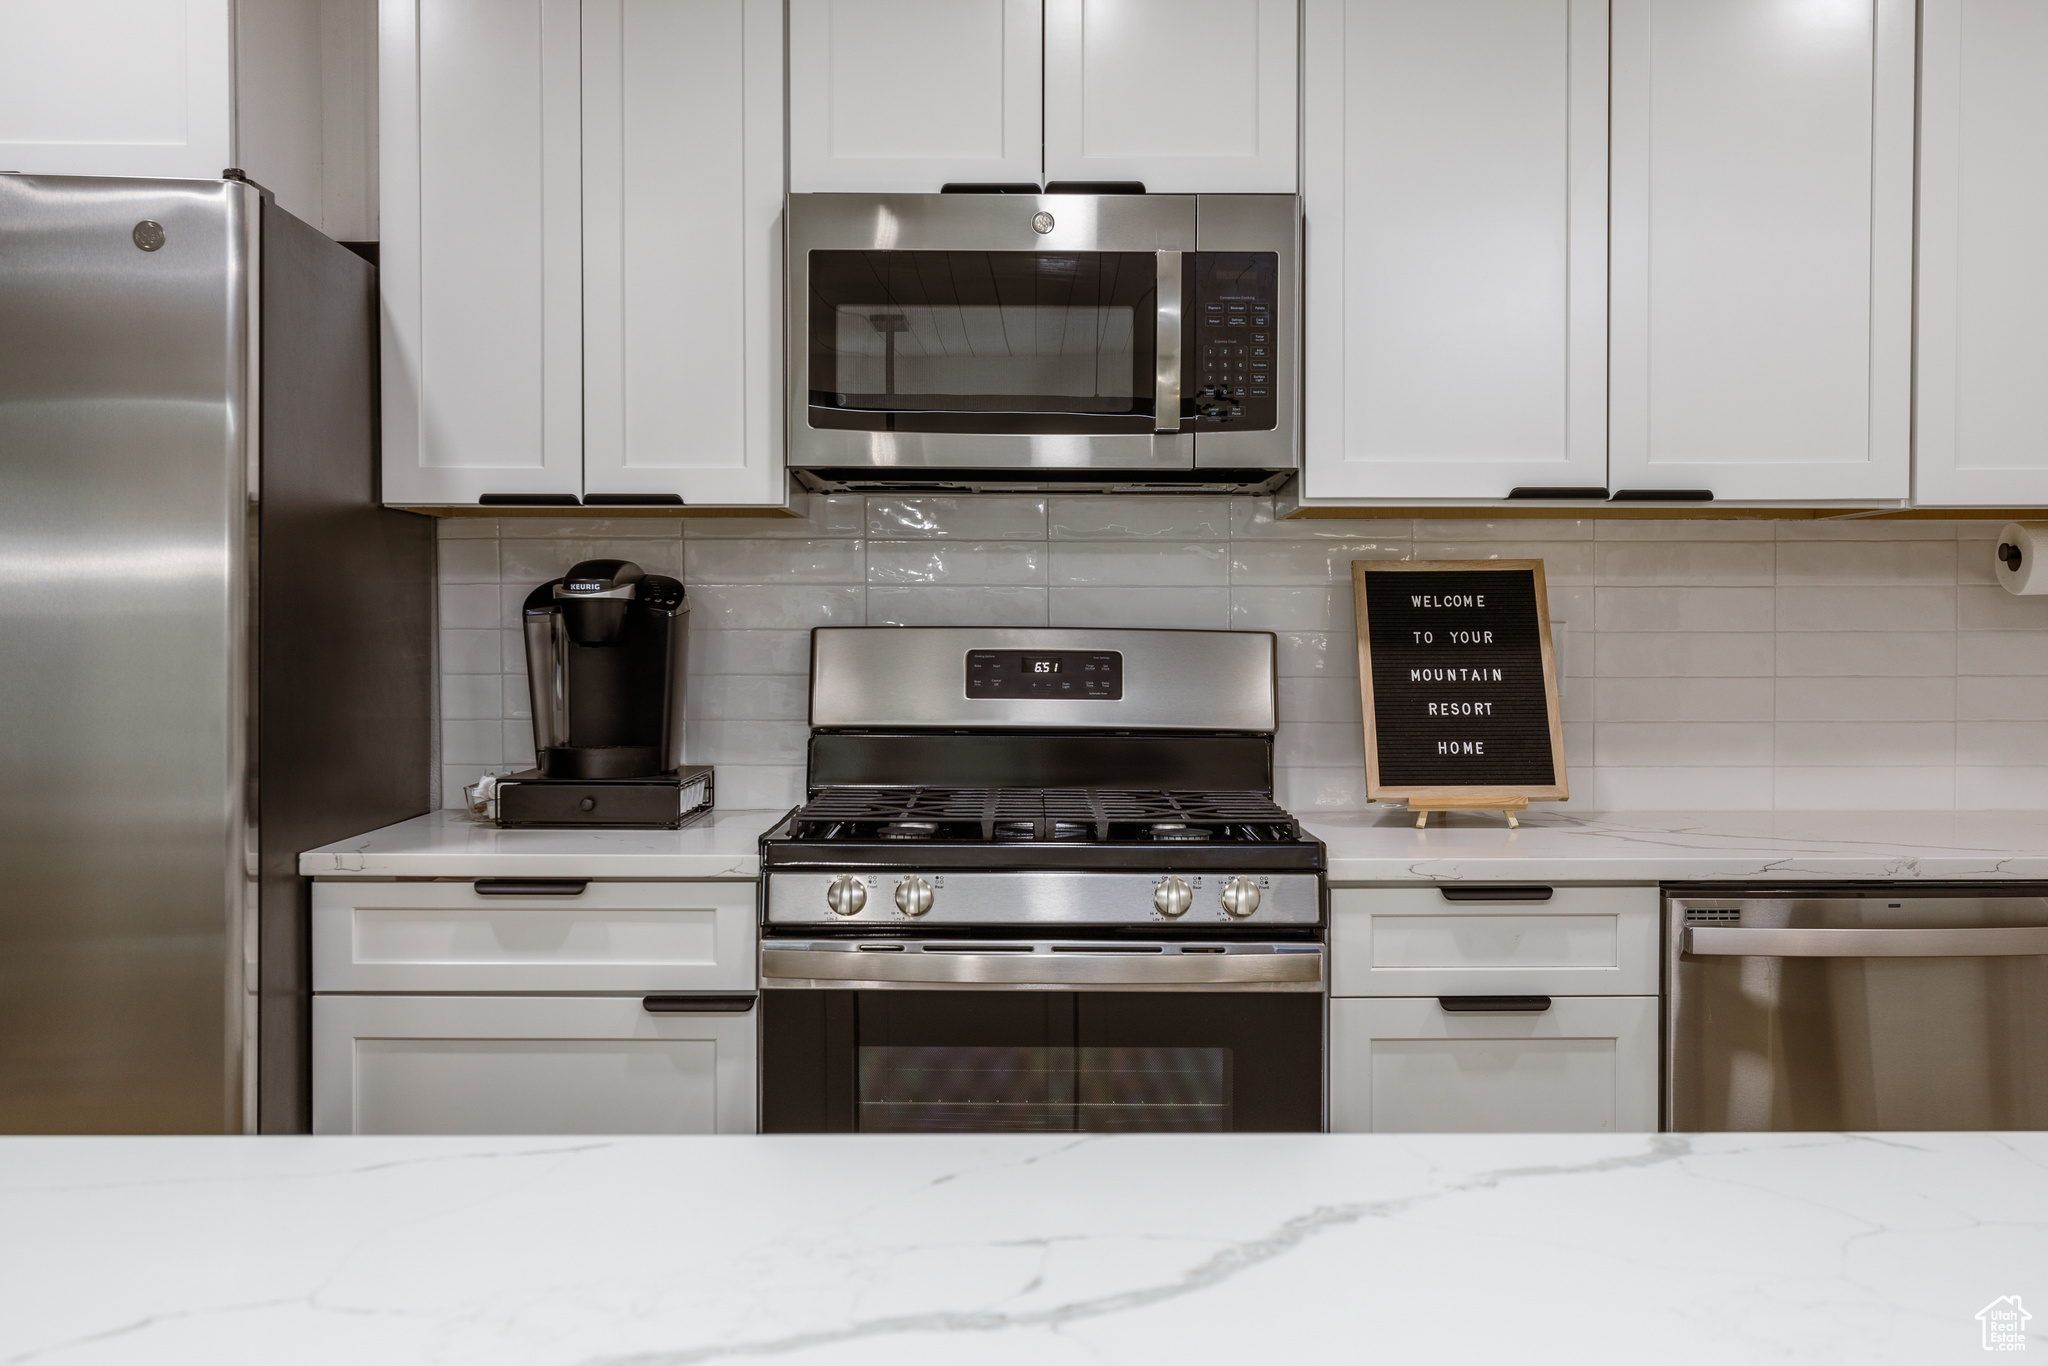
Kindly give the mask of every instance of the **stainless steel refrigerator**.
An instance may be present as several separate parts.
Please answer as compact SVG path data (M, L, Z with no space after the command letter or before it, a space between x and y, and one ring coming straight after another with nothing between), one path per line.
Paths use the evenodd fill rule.
M0 176L0 1132L296 1132L309 1127L308 890L295 871L298 851L428 810L433 539L429 520L378 506L374 267L284 211L248 182Z

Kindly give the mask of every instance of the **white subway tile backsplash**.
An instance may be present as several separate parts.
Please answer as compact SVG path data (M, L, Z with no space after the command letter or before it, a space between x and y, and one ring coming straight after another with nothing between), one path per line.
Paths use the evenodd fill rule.
M1052 497L1047 504L1047 532L1052 540L1103 540L1132 539L1166 541L1226 541L1231 533L1230 500L1224 497L1182 498L1169 496L1109 498L1097 497Z
M1956 724L1955 762L1962 765L1992 767L2048 765L2048 721L2003 721L1997 722L1967 721Z
M1777 672L1784 676L1952 676L1956 667L1956 635L1952 632L1870 631L1838 631L1834 632L1782 633L1776 637Z
M1056 587L1051 590L1049 624L1056 627L1122 627L1225 630L1231 627L1230 591L1222 587Z
M1776 763L1781 767L1816 767L1953 766L1957 756L1957 726L1952 722L1786 721L1776 725Z
M1191 587L1227 585L1230 580L1229 547L1225 542L1108 542L1072 541L1052 543L1049 580L1054 587Z
M1776 591L1776 626L1781 631L1799 632L1858 631L1942 631L1955 629L1957 590L1953 587L1845 586L1780 586Z
M1774 630L1773 611L1774 589L1763 587L1641 587L1601 586L1594 589L1593 627L1602 632L1654 631L1659 632L1753 632Z
M1595 675L1602 677L1767 677L1772 673L1774 636L1768 633L1696 632L1643 632L1635 633L1598 633L1595 638Z
M1908 583L1952 585L1957 582L1957 544L1953 539L1939 540L1806 542L1780 541L1777 547L1779 585L1808 584L1877 584Z
M1611 677L1591 679L1577 691L1586 697L1586 719L1604 722L1765 722L1773 719L1774 680L1767 678L1664 678Z
M1773 805L1779 810L1938 810L1954 808L1956 770L1952 767L1832 767L1810 768L1781 767L1775 771Z
M2026 767L1982 767L1960 766L1955 770L1956 794L1955 807L1960 810L2040 809L2048 804L2048 766Z
M1616 768L1598 767L1593 772L1594 808L1615 811L1698 810L1770 810L1773 802L1772 768L1766 767L1737 768L1664 766Z
M756 628L789 629L866 624L866 592L853 586L753 586L688 584L687 593L692 602L691 625L698 630Z
M1352 561L1412 558L1408 541L1387 538L1375 540L1339 541L1239 541L1230 546L1230 582L1244 586L1312 586L1350 583Z
M1956 679L1947 677L1785 677L1775 680L1776 719L1781 722L1837 721L1841 722L1950 721L1957 718Z
M442 672L450 674L494 674L502 672L500 632L494 629L445 629L440 632L440 665Z
M1316 676L1312 677L1282 677L1278 683L1278 706L1280 715L1294 721L1361 724L1362 697L1357 678L1353 677Z
M449 518L439 523L443 797L452 806L481 771L533 764L518 608L529 590L578 559L617 556L686 579L692 605L689 759L718 764L721 806L782 809L801 801L811 626L861 624L1195 626L1276 632L1281 682L1276 793L1302 813L1366 808L1350 566L1358 558L1542 558L1546 563L1574 810L2048 807L2048 599L2016 599L1994 586L1995 524L1867 521L1275 518L1272 499L1071 495L809 497L793 518Z
M728 630L699 629L693 625L688 666L692 674L721 675L786 674L809 675L811 639L809 630L732 629Z
M862 541L844 539L723 539L690 541L685 545L682 576L687 584L859 584L866 576Z
M963 586L1038 586L1047 583L1050 550L1044 542L962 542L928 540L920 541L867 541L867 583L880 586L940 585Z
M1684 541L1682 530L1667 540L1630 542L1605 541L1596 543L1596 570L1600 585L1772 585L1775 543L1698 541Z
M868 497L866 517L867 535L872 539L922 539L938 537L975 540L1022 539L1045 539L1047 535L1046 501L1038 496L973 496Z
M1671 722L1602 722L1595 726L1595 764L1600 767L1749 767L1769 765L1772 760L1772 725L1768 723Z
M1048 624L1047 590L1036 587L981 586L977 587L874 587L866 591L868 624L923 626L1044 626Z

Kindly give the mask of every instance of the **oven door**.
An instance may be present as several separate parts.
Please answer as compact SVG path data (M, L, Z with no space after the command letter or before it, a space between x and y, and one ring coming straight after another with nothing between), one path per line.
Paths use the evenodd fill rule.
M763 1132L1314 1132L1323 1128L1323 954L1318 944L896 943L768 943L763 948Z
M802 468L924 467L1186 470L1194 466L1194 438L1183 430L1183 254L1196 246L1193 196L870 195L791 195L788 299L790 464Z

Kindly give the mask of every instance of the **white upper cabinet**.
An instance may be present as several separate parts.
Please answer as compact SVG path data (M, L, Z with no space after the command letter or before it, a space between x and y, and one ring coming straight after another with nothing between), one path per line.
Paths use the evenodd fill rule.
M579 7L576 0L382 0L380 27L384 499L394 503L472 503L485 495L576 495L580 489L582 432Z
M1912 304L1914 0L1613 0L1610 482L1618 490L1707 490L1717 499L1789 502L1903 498L1908 495Z
M218 179L223 169L234 165L232 0L17 0L0 5L0 170L39 174Z
M2040 505L2048 500L2048 249L2048 7L2035 0L1925 0L1922 8L1918 385L1915 498L1936 505Z
M1304 493L1313 498L1498 499L1521 487L1596 487L1606 484L1606 273L1607 0L1307 0L1303 22L1306 387Z
M790 182L791 191L937 192L948 182L1037 183L1041 180L1041 6L1038 0L789 0Z
M1048 181L1140 181L1153 193L1294 193L1297 186L1297 0L1045 0L1045 176Z
M783 190L782 5L766 0L382 0L380 59L385 501L401 504L469 504L488 497L682 500L688 504L777 504L784 497L777 340Z
M783 201L782 8L779 0L583 0L584 489L587 497L680 496L686 504L754 504L778 501L783 483L779 333Z

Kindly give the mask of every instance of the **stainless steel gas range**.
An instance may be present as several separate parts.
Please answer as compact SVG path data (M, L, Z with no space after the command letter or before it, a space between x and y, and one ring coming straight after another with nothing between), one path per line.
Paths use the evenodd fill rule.
M1271 634L1185 631L822 627L814 633L807 801L762 838L763 1131L1315 1131L1323 1126L1325 851L1271 798L1276 646Z

